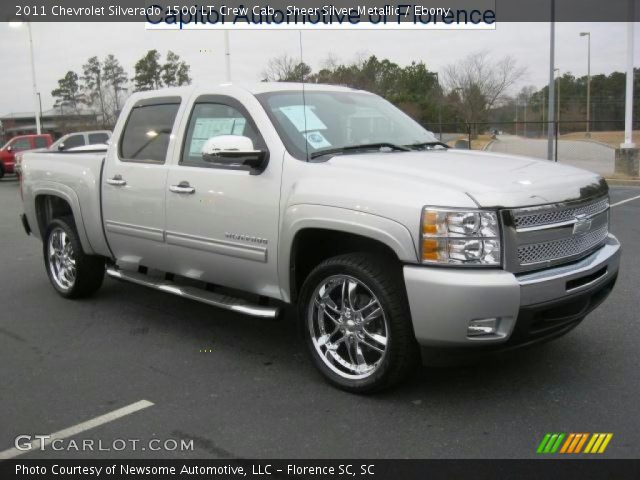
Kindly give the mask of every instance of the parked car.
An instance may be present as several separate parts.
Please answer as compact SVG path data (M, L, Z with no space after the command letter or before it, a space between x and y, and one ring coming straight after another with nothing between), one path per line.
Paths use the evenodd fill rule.
M16 155L24 151L47 147L51 145L53 141L51 134L41 134L39 135L22 135L14 137L7 141L4 146L0 150L0 179L6 174L14 173L14 168L16 160Z
M111 131L105 130L78 132L67 134L57 140L47 148L40 148L27 151L43 151L47 150L54 151L62 151L75 149L82 147L96 145L105 145L111 137ZM16 154L15 163L15 170L16 174L20 175L22 158L25 152Z
M567 333L608 296L617 278L621 245L609 231L608 184L599 175L557 163L487 152L450 149L386 100L366 92L333 86L261 83L247 88L231 85L134 93L128 100L117 123L108 152L26 153L23 164L23 226L42 241L46 269L54 289L66 299L94 294L107 276L255 317L274 318L283 304L297 304L298 319L313 363L331 383L352 392L369 392L397 383L410 371L422 350L436 347L473 348L508 348L544 341Z

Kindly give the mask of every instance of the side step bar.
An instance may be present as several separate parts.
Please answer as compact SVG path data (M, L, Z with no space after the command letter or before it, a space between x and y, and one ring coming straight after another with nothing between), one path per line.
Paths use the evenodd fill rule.
M130 282L189 299L194 300L213 306L236 312L255 317L275 319L278 315L279 309L275 307L262 306L253 304L245 300L204 290L194 287L177 285L170 281L152 279L143 274L120 270L109 266L106 271L107 275L116 279Z

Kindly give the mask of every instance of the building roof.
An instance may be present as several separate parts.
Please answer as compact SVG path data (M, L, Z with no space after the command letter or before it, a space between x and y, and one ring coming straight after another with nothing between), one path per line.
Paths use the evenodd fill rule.
M78 112L72 111L65 109L62 112L57 108L42 111L42 117L58 117L81 116L95 116L96 112L89 110L78 110ZM0 121L5 120L26 120L35 118L34 112L13 112L0 116Z

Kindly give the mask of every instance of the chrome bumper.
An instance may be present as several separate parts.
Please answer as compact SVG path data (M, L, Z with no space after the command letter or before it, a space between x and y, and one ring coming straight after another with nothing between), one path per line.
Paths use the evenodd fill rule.
M573 263L530 273L516 275L502 270L473 270L416 266L404 266L404 276L416 340L422 345L445 346L465 346L507 343L515 328L519 318L539 305L544 305L548 311L554 303L566 303L572 299L586 297L586 305L583 316L590 311L588 297L611 285L617 275L621 250L619 242L613 235L609 235L604 246L587 257ZM467 332L470 320L498 318L498 329L493 335L469 337Z

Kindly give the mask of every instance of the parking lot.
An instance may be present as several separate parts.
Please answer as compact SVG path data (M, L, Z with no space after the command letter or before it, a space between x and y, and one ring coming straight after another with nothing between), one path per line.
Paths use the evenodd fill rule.
M536 447L546 432L613 432L606 457L640 457L640 377L638 370L640 335L640 198L614 205L640 195L640 187L612 187L611 231L621 239L624 251L618 284L610 298L575 330L559 340L527 350L464 359L422 369L402 387L370 397L350 395L327 385L306 358L292 314L276 322L243 317L141 287L106 279L103 288L90 300L68 301L58 296L50 286L42 263L41 244L32 237L26 237L17 217L21 207L17 181L9 176L0 182L0 258L2 286L0 290L0 452L14 447L14 438L20 434L39 435L63 430L143 400L153 403L78 434L73 438L101 440L104 446L111 446L114 439L180 439L193 440L194 450L185 452L152 450L31 452L20 458L440 458L495 458L535 457Z

